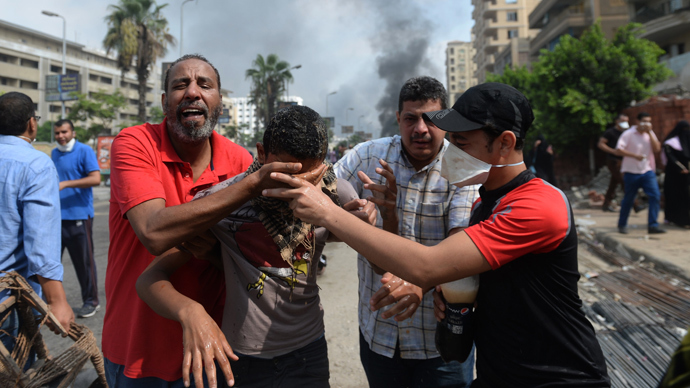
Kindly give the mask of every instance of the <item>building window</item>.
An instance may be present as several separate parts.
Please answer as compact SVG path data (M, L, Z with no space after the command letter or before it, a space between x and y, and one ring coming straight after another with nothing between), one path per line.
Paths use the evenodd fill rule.
M454 49L452 46L450 49L450 54L453 55L454 53Z
M107 84L112 84L112 78L102 77L101 78L101 82Z
M56 113L61 112L61 106L59 105L50 105L49 110L52 113Z
M451 90L455 90L456 89L456 85L451 85Z
M506 0L506 2L505 0L506 4L517 4L517 0Z
M24 67L37 68L38 68L39 63L36 61L31 60L22 58L20 62L20 65Z
M509 30L507 31L508 35L508 39L514 38L518 37L518 30Z
M17 62L18 57L10 56L5 54L1 54L0 52L0 62L4 62L14 64L18 63Z
M34 82L21 80L20 82L20 86L18 87L25 89L38 89L38 83Z
M518 21L518 16L517 12L508 12L507 15L507 21Z
M132 105L138 105L138 100L136 99L129 99L129 103Z
M90 74L89 76L89 80L92 81L98 82L99 78L98 76L94 74Z
M451 76L451 81L454 82L455 80L455 76Z
M461 49L460 52L460 54L465 54L465 50L463 49Z
M454 72L455 71L455 67L451 67L450 70L450 72Z
M455 64L455 59L453 58L450 59L450 64L453 65Z

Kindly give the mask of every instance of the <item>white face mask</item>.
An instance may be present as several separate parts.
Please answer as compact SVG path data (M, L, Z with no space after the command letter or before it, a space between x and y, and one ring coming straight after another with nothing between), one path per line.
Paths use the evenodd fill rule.
M628 129L630 127L628 122L624 122L626 121L618 123L618 126L622 129Z
M525 163L522 161L517 163L501 165L493 165L473 157L451 143L444 154L442 159L441 176L457 187L462 187L472 185L485 183L488 178L491 167L504 167L515 166Z
M57 147L61 152L71 152L74 146L76 138L72 138L72 140L71 140L64 145L62 145L58 144Z

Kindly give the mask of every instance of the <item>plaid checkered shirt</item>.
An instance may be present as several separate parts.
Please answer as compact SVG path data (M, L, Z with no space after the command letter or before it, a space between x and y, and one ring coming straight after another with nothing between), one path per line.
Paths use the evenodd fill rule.
M350 182L362 199L371 195L371 190L365 190L356 173L362 170L376 183L384 185L385 179L374 171L380 165L378 159L384 159L393 170L397 183L397 210L399 222L399 235L427 246L434 246L448 236L449 231L456 227L468 227L472 203L477 199L479 185L457 188L441 177L441 159L450 143L444 139L443 148L431 163L418 171L412 165L402 149L401 137L397 135L359 144L335 164L335 171L337 176ZM361 331L373 352L392 358L398 340L402 359L426 359L439 357L435 345L436 320L433 311L433 299L431 291L426 293L420 306L411 319L397 323L393 318L385 319L380 318L381 310L372 312L369 307L369 299L381 287L380 276L375 273L366 258L358 254L359 300L359 323ZM379 215L375 226L382 228L382 219Z

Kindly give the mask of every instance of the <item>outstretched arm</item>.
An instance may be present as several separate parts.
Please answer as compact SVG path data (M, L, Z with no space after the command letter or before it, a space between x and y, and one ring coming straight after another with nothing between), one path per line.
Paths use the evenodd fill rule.
M191 256L174 248L155 259L137 280L136 289L141 299L146 303L157 313L163 317L180 322L183 329L183 339L184 353L182 369L184 385L189 387L190 379L190 368L194 376L196 386L203 386L203 369L205 369L209 384L213 388L217 386L214 359L218 363L231 387L234 383L234 377L227 357L237 361L238 357L233 352L224 335L213 319L208 314L202 305L180 293L176 290L170 281L170 276L191 258Z
M61 190L65 188L87 188L99 185L101 180L101 175L99 170L89 172L87 176L79 179L62 181L59 184L59 189Z
M277 173L270 176L281 182L289 184L292 188L269 189L264 191L262 195L290 199L290 206L296 216L304 221L324 226L379 267L392 272L424 289L429 289L436 285L487 271L492 268L466 233L461 232L447 238L437 245L428 247L365 224L336 205L312 185L299 178ZM415 261L406 259L415 256Z

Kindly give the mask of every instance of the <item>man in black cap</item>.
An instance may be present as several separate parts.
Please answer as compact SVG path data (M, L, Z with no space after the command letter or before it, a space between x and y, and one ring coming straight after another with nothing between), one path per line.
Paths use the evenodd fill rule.
M444 155L442 172L450 182L459 186L481 182L480 199L475 203L469 227L434 246L427 247L366 225L328 203L321 192L300 179L273 173L274 179L290 184L294 188L265 190L263 194L292 199L291 207L299 218L325 227L381 268L394 271L403 278L426 289L442 283L481 274L475 314L475 342L477 350L477 377L472 387L610 387L604 358L592 327L581 309L582 303L578 295L577 238L570 203L561 191L533 175L524 165L522 151L525 136L534 118L529 102L520 92L508 85L487 83L468 89L452 108L423 114L429 122L449 132L454 147ZM443 316L443 304L437 294L437 319Z

